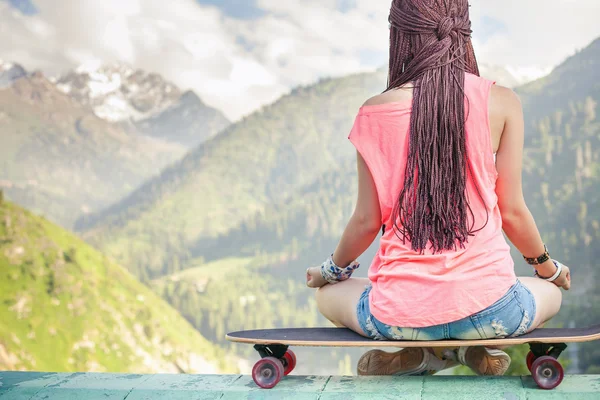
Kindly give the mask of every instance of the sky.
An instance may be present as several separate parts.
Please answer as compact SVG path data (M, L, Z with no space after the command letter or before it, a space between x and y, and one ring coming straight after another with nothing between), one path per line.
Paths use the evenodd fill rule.
M311 84L324 77L333 77L373 70L387 64L389 40L388 21L390 0L46 0L0 0L0 59L19 63L29 70L40 69L50 75L57 75L77 66L91 62L123 62L142 69L159 73L183 89L192 89L208 104L223 111L228 118L234 121L277 99L298 85ZM600 0L470 0L476 52L480 63L504 66L520 78L532 79L541 76L600 35L597 18L600 13Z

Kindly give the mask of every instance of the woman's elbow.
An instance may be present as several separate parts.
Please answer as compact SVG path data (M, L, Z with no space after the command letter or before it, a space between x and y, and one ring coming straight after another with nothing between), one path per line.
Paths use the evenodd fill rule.
M382 224L381 223L381 218L378 216L370 214L365 214L355 213L353 217L359 227L362 231L371 233L372 232L378 232L381 228Z
M529 209L525 206L523 207L500 210L501 218L502 216L503 225L507 226L511 226L520 224L530 213Z

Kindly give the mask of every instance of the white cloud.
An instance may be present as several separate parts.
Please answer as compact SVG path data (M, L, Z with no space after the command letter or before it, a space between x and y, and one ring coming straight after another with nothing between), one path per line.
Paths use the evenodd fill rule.
M506 0L502 1L490 0L472 1L473 5L471 9L475 33L480 26L481 17L485 15L498 20L506 25L507 33L498 35L483 43L478 39L477 48L480 58L496 64L508 64L518 69L537 68L544 69L550 66L555 66L579 49L583 48L600 35L600 25L597 20L600 15L600 2L596 0Z
M0 2L0 58L19 62L29 69L40 68L50 73L56 73L90 60L125 61L136 67L158 72L184 89L192 88L209 104L224 111L228 117L234 120L277 98L298 84L308 84L323 76L339 76L355 72L373 69L373 65L360 58L362 53L387 55L389 42L387 24L390 0L357 0L355 8L343 13L337 9L338 0L305 0L299 1L257 0L257 6L269 12L262 18L251 20L237 20L223 15L217 8L200 6L192 0L104 0L36 0L40 14L27 18ZM516 75L533 76L539 75L600 35L600 25L595 22L600 12L600 3L596 0L472 0L472 18L475 32L474 37L479 60L488 64L508 64ZM485 15L501 22L507 28L486 39L478 35Z

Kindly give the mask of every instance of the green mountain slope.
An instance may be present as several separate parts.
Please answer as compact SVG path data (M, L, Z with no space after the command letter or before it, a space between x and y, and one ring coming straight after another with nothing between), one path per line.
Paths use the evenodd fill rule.
M596 40L591 46L570 59L551 76L527 86L523 90L530 116L524 165L525 192L533 214L553 257L564 262L572 268L573 289L563 296L563 308L558 319L566 325L586 326L600 321L600 308L598 260L600 256L600 71L600 40ZM582 373L599 373L600 352L594 343L585 343L576 348L573 368ZM544 114L538 107L547 107ZM532 97L532 87L536 90Z
M526 145L524 157L524 183L527 200L545 239L551 244L556 257L587 271L596 269L589 249L598 238L598 225L600 218L597 205L600 194L600 120L599 116L600 90L600 38L588 47L567 60L551 74L518 90L524 100L526 118ZM583 279L583 275L574 274L574 279L582 279L578 282L589 288L590 281Z
M211 240L237 226L245 217L290 194L301 185L308 184L319 175L354 153L350 144L340 145L348 134L359 106L371 95L376 94L385 78L382 72L376 74L360 74L341 79L328 79L309 87L298 88L275 103L233 125L186 156L182 161L167 169L159 177L148 182L126 199L104 212L82 221L76 227L87 232L85 237L130 268L143 279L155 277L177 271L180 265L190 259L189 245L200 240Z
M234 371L231 360L225 353L203 338L173 309L129 273L63 229L12 204L2 200L0 191L0 322L0 369L16 370L20 369L50 371L177 372L199 372Z
M518 91L528 112L527 116L531 119L542 117L552 111L560 109L565 110L572 107L574 103L584 101L587 97L600 98L600 83L597 78L600 65L600 37L588 46L569 58L555 69L548 76L520 87Z
M289 255L288 262L292 270L314 262L321 262L313 256L317 254L327 254L336 246L341 234L353 211L357 194L356 158L349 157L310 183L299 188L290 196L272 204L264 210L251 215L239 223L239 226L211 241L200 240L189 249L192 256L201 258L205 261L221 260L225 254L229 257L251 257L256 254L269 253L283 253ZM373 257L377 242L363 255L362 260L367 262Z
M251 346L227 342L224 337L225 333L237 330L294 327L327 326L328 322L320 314L317 309L313 290L306 288L303 281L305 268L294 268L293 260L295 256L286 252L280 253L265 253L252 257L224 258L215 262L204 263L200 261L192 268L151 282L151 287L171 304L208 339L223 348L243 358L256 359L256 353ZM300 361L295 371L298 374L351 374L355 372L353 366L364 349L321 349L296 347L294 349Z
M101 209L120 199L150 177L158 174L162 167L182 156L186 149L182 146L140 136L136 133L96 117L91 108L83 105L61 91L41 74L37 73L16 80L12 85L0 91L0 187L10 199L27 208L39 212L65 227L71 227L78 216Z

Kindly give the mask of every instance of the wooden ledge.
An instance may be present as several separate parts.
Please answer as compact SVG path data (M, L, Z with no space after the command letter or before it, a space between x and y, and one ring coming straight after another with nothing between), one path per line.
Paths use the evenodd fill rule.
M366 377L344 376L287 376L275 388L268 390L258 389L249 375L186 375L158 374L150 375L95 373L0 372L0 400L73 399L150 400L267 399L304 399L325 400L374 399L414 400L429 399L469 400L474 399L532 400L539 399L575 399L580 400L600 398L600 375L567 375L559 387L550 391L539 390L530 376L518 377L437 376L419 377Z

